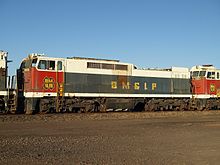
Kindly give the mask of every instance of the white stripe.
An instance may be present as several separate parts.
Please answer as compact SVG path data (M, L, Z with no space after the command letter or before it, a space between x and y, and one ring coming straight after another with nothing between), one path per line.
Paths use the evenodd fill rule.
M35 98L40 97L49 97L53 96L53 97L57 96L57 93L47 92L24 92L24 96L27 98L33 98L37 97Z
M121 94L103 93L65 93L64 97L118 97L118 98L122 97L126 98L126 97L130 98L135 97L153 97L157 98L161 97L174 98L182 98L186 97L188 98L192 98L192 95L188 94ZM53 93L37 92L24 92L24 96L28 98L43 97L56 97L57 95L57 93Z
M107 97L130 98L134 97L139 98L137 97L144 98L142 97L149 98L191 98L193 97L199 99L216 98L220 98L216 95L201 95L183 94L122 94L104 93L65 93L64 97ZM28 98L50 97L56 97L57 95L57 93L47 92L24 92L24 96ZM5 96L7 95L7 91L0 91L0 95L4 95Z
M194 98L202 99L213 98L220 98L220 97L219 97L216 95L210 95L206 94L208 95L193 95Z
M164 97L171 98L176 98L178 97L185 98L183 97L192 98L192 95L190 94L184 94L186 95L182 94L120 94L104 93L65 93L65 96L68 97L68 96L71 97L130 97L128 98L137 97L153 97L157 98L161 97L166 98Z
M3 96L1 95L6 96L7 96L7 93L9 92L5 91L0 91L0 95Z

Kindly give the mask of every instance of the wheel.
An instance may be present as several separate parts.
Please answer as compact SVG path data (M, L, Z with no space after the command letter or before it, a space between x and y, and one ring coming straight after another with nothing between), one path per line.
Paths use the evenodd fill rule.
M50 110L48 105L48 101L46 100L42 100L44 99L40 100L39 105L39 113L41 114L45 114L49 112Z
M155 105L151 103L149 103L149 104L145 106L145 111L149 111L150 112L155 111Z
M89 104L85 106L85 112L93 112L95 107L93 104Z
M205 105L203 101L204 100L197 100L196 106L197 110L202 111L205 109Z
M34 114L33 113L32 104L32 100L31 99L27 99L25 100L24 113L28 115Z

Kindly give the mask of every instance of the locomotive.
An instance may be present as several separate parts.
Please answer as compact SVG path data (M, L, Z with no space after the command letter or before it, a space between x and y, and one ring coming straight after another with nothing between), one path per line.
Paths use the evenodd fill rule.
M211 65L195 66L191 69L180 67L173 67L166 69L154 69L150 68L144 69L140 69L130 63L124 63L117 60L78 57L58 58L49 57L43 54L31 54L22 61L20 67L17 71L17 86L15 94L16 99L16 112L23 112L27 114L55 112L96 112L119 111L150 111L173 110L181 111L184 110L199 110L220 109L220 71ZM5 105L10 109L9 105Z

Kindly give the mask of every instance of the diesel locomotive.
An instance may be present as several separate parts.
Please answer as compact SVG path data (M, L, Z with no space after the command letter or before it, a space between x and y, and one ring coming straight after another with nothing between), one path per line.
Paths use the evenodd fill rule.
M179 111L186 110L199 110L220 109L220 71L211 65L195 66L191 69L180 67L173 67L166 69L154 69L150 68L144 69L139 69L134 65L130 63L124 63L117 60L102 59L77 57L59 58L55 58L40 54L29 54L21 63L20 67L17 71L17 86L14 92L15 97L16 112L23 112L27 114L55 112L96 112L119 111L156 111L175 110ZM7 105L10 101L5 102L8 92L3 95L1 101L5 103L3 108L11 110L12 106ZM2 64L2 69L7 67L7 59ZM3 75L6 84L6 71ZM7 90L6 85L2 90L7 91Z

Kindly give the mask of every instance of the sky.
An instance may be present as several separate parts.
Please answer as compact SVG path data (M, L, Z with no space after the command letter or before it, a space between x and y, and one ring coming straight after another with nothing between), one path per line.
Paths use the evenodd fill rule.
M169 68L172 66L188 67L189 68L195 65L212 64L220 69L220 0L0 0L0 50L8 51L10 60L14 61L9 64L9 72L11 75L16 73L15 69L19 68L22 59L26 57L31 53L43 53L51 57L71 57L75 56L111 59L117 59L123 62L131 63L141 68Z

